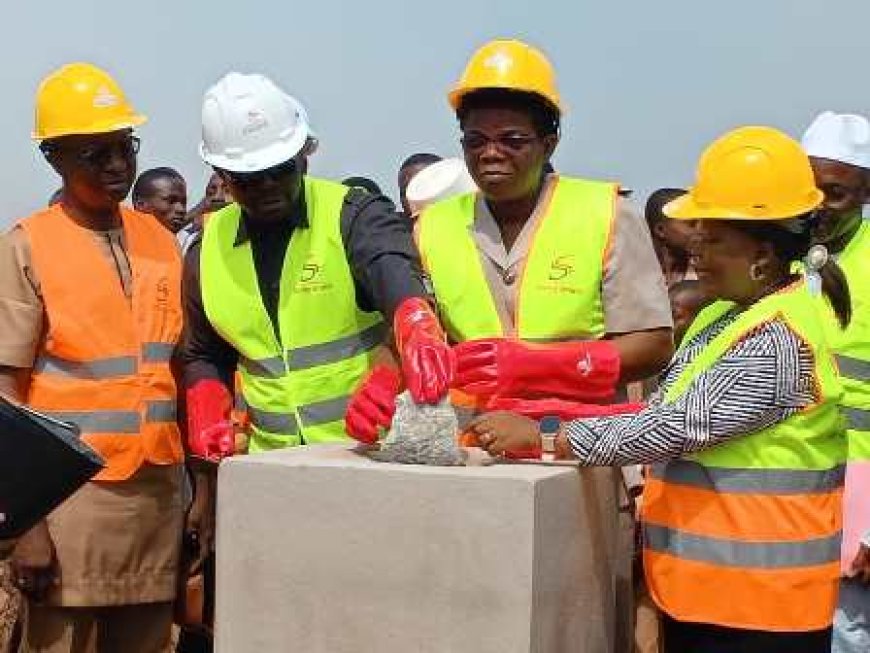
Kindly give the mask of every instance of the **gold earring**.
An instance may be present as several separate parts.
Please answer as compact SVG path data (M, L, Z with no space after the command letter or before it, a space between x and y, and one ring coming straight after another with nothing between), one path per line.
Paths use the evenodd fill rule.
M749 269L749 276L752 281L760 281L764 279L766 275L764 272L760 263L752 263Z

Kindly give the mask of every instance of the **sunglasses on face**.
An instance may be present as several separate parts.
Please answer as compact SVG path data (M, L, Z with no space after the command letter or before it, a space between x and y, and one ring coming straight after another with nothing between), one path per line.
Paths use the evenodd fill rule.
M99 145L85 146L79 149L75 153L76 158L84 164L94 168L98 168L103 166L109 162L116 153L120 158L129 159L135 156L140 150L141 142L138 137L132 136L127 140Z
M296 159L291 159L286 162L262 171L246 173L228 171L224 171L224 174L231 183L239 187L247 187L254 186L268 179L276 180L296 174L298 167Z
M473 153L483 151L488 145L492 144L502 152L509 152L516 153L521 151L539 139L538 137L519 134L508 134L494 138L490 138L483 134L477 133L473 133L468 135L464 135L460 140L461 145L465 150Z

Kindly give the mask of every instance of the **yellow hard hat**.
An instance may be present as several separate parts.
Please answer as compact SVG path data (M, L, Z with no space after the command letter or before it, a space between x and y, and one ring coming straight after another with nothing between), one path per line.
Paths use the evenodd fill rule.
M547 58L536 48L517 40L495 40L486 44L476 51L467 65L460 80L448 96L449 101L454 110L458 109L463 97L472 91L491 88L507 89L535 94L546 100L562 113L564 109L556 85L554 70Z
M41 83L37 92L33 139L44 140L75 134L93 134L106 133L140 125L146 121L145 116L137 113L129 103L117 82L107 73L94 65L86 63L73 63L64 66L48 75Z
M668 203L662 210L667 217L678 219L782 220L796 217L807 213L822 203L824 194L815 186L814 175L808 158L798 142L772 127L748 126L731 131L718 139L706 149L699 162L696 175L696 184L684 195Z

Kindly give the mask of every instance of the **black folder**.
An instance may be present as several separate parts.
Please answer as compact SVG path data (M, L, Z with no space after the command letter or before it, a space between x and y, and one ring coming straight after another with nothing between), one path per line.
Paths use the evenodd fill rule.
M79 438L79 429L75 425L50 418L28 408L14 404L0 396L0 540L19 536L38 522L104 467L103 459Z

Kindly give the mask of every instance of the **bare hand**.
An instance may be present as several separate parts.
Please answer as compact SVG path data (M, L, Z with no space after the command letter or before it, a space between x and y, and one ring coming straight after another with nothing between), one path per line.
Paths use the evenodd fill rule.
M870 585L870 547L864 544L861 544L855 558L851 564L849 572L849 577L854 579L866 585Z
M49 589L58 582L55 548L45 522L40 522L18 540L14 549L10 560L12 568L14 583L21 592L33 600L38 602L44 599Z
M469 424L468 429L476 434L481 447L493 456L500 456L508 452L526 452L540 449L541 445L538 423L531 419L512 413L504 411L498 411L485 414L475 419Z
M195 483L194 498L186 518L185 532L189 541L196 544L196 549L193 553L193 558L187 561L187 567L184 571L188 578L201 573L205 560L213 550L215 537L215 485L211 476L203 472L197 472L194 476Z

